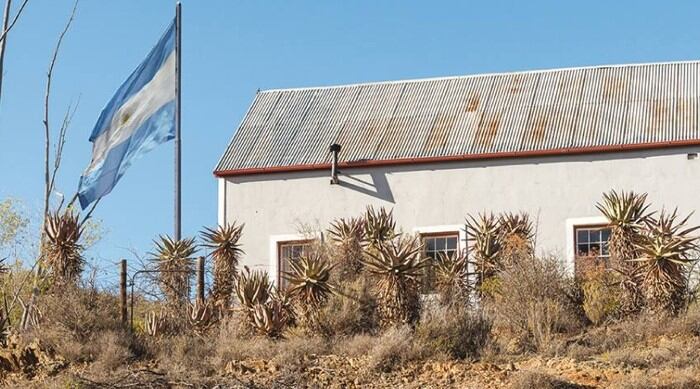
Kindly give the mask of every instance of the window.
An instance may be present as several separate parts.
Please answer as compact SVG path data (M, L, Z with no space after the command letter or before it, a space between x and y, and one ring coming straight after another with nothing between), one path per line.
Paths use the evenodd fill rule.
M574 259L575 275L578 277L586 277L591 272L597 272L605 269L609 267L609 248L608 243L612 229L606 225L598 225L596 226L583 226L575 227L574 231L575 243L575 261Z
M609 252L608 241L610 237L611 228L607 226L584 226L575 228L576 250L576 257L609 257Z
M422 236L424 247L424 252L425 256L431 259L431 262L437 261L442 255L450 256L451 257L457 255L458 248L459 234L456 232L445 232L447 233L424 234ZM424 292L430 292L434 290L435 275L433 267L430 265L426 267L426 277L424 287Z
M278 242L278 269L280 269L278 276L278 284L282 288L286 287L287 283L286 279L283 276L284 272L290 272L290 263L299 259L299 258L307 253L310 247L310 241L300 240L302 241L296 241Z

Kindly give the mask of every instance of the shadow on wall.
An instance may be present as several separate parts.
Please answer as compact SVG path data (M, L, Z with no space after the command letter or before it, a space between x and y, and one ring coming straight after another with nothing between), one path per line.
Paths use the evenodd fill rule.
M390 186L386 177L386 173L377 171L370 172L371 183L351 175L346 175L342 174L338 177L340 181L338 185L388 202L394 204L395 202Z

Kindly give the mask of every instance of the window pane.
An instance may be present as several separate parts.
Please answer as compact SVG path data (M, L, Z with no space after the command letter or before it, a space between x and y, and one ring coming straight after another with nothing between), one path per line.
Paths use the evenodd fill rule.
M436 238L435 241L436 239L435 249L440 251L445 250L446 246L446 239L444 238Z
M281 252L280 257L286 259L290 257L290 251L288 246L282 246L281 248Z
M589 254L588 245L586 244L579 244L578 247L578 255L581 256L588 256Z
M449 237L451 238L447 238L447 249L450 250L456 250L457 246L457 237Z
M435 249L435 239L433 238L426 238L424 239L425 245L425 250L429 252L430 251L434 251Z
M607 228L601 231L601 239L604 241L608 241L610 237L611 229Z
M589 241L592 242L600 242L601 238L601 231L599 230L590 230L590 236Z
M584 243L588 242L588 231L586 230L581 229L577 230L577 242L580 243Z
M608 244L607 242L605 243L603 243L602 250L602 255L607 256L609 255L609 251Z

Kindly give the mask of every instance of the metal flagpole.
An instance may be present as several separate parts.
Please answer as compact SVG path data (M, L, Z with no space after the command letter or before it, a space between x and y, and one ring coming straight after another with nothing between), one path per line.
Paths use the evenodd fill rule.
M181 240L181 134L181 44L181 3L178 1L176 5L176 41L175 45L176 55L176 98L175 121L175 170L174 217L174 240Z

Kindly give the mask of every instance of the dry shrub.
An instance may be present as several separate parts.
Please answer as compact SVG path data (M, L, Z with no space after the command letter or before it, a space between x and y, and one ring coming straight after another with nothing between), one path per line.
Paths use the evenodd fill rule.
M664 339L678 339L683 344L693 345L698 341L700 322L700 307L694 304L689 307L687 313L674 317L661 317L649 314L642 314L631 319L611 323L605 326L591 328L584 333L570 340L566 354L571 357L578 359L583 359L595 355L604 354L608 357L622 363L628 358L630 365L640 366L647 362L637 362L641 360L645 360L649 355L637 357L640 353L635 351L641 348L648 351L653 350L656 344ZM693 357L694 350L684 351L679 349L678 354L673 356L676 361L672 364L683 365L683 360Z
M700 360L700 341L697 339L686 339L662 337L652 345L642 344L613 350L604 355L610 362L644 369L649 368L669 368L678 369L696 366L698 358Z
M161 338L156 344L158 360L169 373L177 376L182 375L190 376L197 375L208 377L212 376L216 371L211 357L214 354L216 346L208 339L187 334Z
M95 359L94 370L108 372L124 366L135 357L136 346L134 347L137 343L132 336L124 332L110 331L112 330L97 334L93 345L98 352Z
M366 355L377 343L377 337L366 334L358 334L351 337L338 339L333 348L333 352L337 355L342 355L347 357L354 358Z
M245 313L236 311L230 316L221 321L218 333L212 336L212 343L216 346L214 352L214 360L215 364L222 368L229 362L233 360L243 360L253 358L271 358L275 353L272 340L262 337L255 337L252 332Z
M681 371L677 370L672 372L664 377L657 377L651 376L645 371L633 371L623 379L617 382L613 382L609 387L611 389L638 389L642 388L647 389L695 389L700 387L700 382L697 371ZM668 378L669 374L672 377Z
M396 327L392 327L388 329L375 340L375 344L368 354L370 358L369 367L373 370L384 372L389 372L397 368L406 363L419 358L419 354L413 344L413 334L411 328L407 325Z
M570 389L580 388L581 386L568 382L544 373L533 371L523 371L516 374L514 377L510 387L513 389L567 389L572 388Z
M315 358L316 356L328 354L330 351L330 343L325 339L320 337L290 336L289 337L275 343L273 348L275 352L273 360L277 365L289 370L298 370L307 366L308 361Z
M492 292L494 297L486 298L485 304L494 319L494 324L505 340L517 344L519 348L528 348L540 351L548 350L552 346L555 335L559 333L572 333L580 330L583 324L582 313L576 303L575 283L568 275L561 262L552 257L524 257L512 262L510 266L500 273L498 283Z
M423 355L446 355L456 359L477 358L489 340L491 328L491 321L480 312L473 312L466 309L448 309L440 307L424 311L424 312L415 330L415 340L416 346Z
M38 338L41 344L51 349L71 364L90 364L86 370L92 377L106 377L135 360L151 357L153 353L144 339L128 331L121 325L117 299L112 295L98 291L93 287L81 288L74 286L69 286L61 290L53 288L53 293L41 296L38 302L39 309L42 313L40 325L27 335L25 339Z
M611 273L604 270L598 270L589 272L585 275L581 283L584 296L583 309L588 319L593 323L597 325L602 323L607 320L613 318L615 314L620 308L620 301L618 297L618 289Z
M339 293L332 295L319 314L319 323L323 334L327 336L348 336L363 333L373 333L378 329L377 301L372 292L372 284L370 280L361 275L354 280L341 284Z

